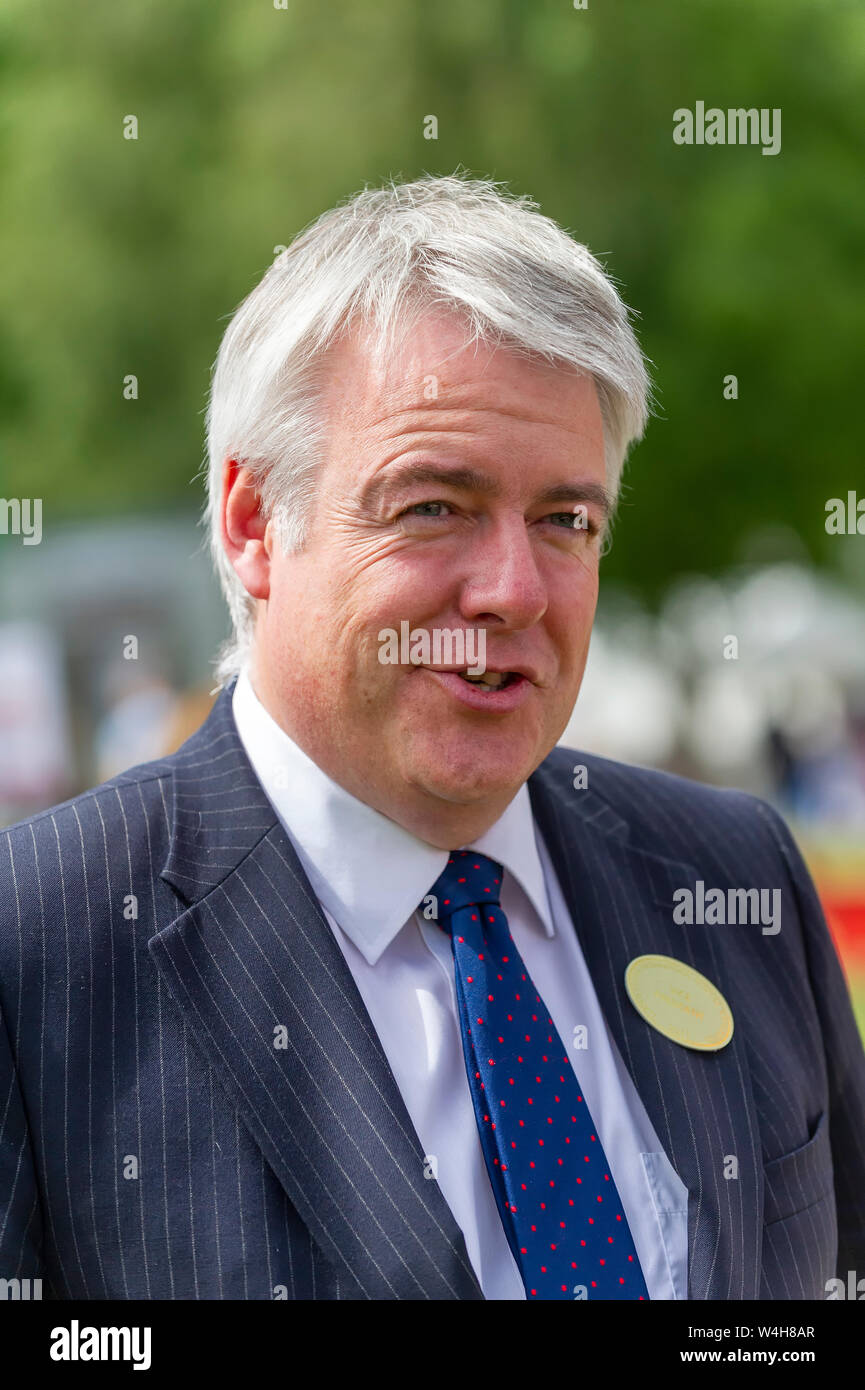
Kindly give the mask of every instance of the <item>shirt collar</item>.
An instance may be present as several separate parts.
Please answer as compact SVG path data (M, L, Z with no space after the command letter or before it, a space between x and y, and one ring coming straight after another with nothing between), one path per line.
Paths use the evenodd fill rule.
M427 843L349 793L327 776L269 715L255 694L246 668L238 678L231 705L238 732L254 770L296 850L318 900L372 966L428 893L447 863L448 853ZM524 783L499 820L466 848L487 854L514 875L533 905L549 937L554 935L527 787Z

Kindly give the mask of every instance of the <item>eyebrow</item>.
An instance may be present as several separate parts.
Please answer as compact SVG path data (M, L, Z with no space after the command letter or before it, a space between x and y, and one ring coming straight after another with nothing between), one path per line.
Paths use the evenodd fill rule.
M420 464L384 472L373 478L361 494L361 503L366 508L374 508L387 492L415 484L439 485L458 490L479 492L494 497L501 496L502 486L493 475L475 468L462 466L452 468L440 465ZM614 508L614 500L607 488L597 482L577 479L552 485L545 489L534 499L536 503L594 503L601 511L605 520L611 516Z

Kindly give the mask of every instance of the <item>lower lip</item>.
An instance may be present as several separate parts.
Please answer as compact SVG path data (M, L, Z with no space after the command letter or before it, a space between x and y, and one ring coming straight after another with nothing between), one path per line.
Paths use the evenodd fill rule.
M516 676L508 686L486 693L465 680L456 673L432 670L428 667L427 672L432 677L466 707L486 713L507 713L520 707L527 699L532 686L528 679L520 675Z

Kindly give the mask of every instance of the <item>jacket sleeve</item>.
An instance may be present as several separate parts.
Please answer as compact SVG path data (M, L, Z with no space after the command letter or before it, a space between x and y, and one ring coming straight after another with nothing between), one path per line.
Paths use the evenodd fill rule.
M821 1026L829 1084L829 1127L832 1150L839 1241L836 1275L846 1281L848 1271L856 1271L859 1277L865 1276L865 1052L852 1006L848 986L813 883L787 826L776 812L763 803L762 807L789 874L798 905L812 990Z
M42 1278L42 1232L41 1213L31 1145L25 1110L3 1011L0 1005L0 1279Z

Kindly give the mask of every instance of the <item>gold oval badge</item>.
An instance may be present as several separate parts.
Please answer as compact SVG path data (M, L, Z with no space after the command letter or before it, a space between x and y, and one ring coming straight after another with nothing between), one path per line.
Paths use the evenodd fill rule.
M628 966L625 973L626 990L635 1008L646 1021L665 1036L681 1045L700 1050L718 1051L729 1042L733 1033L733 1016L721 992L705 977L688 965L672 957L650 954L635 958Z

